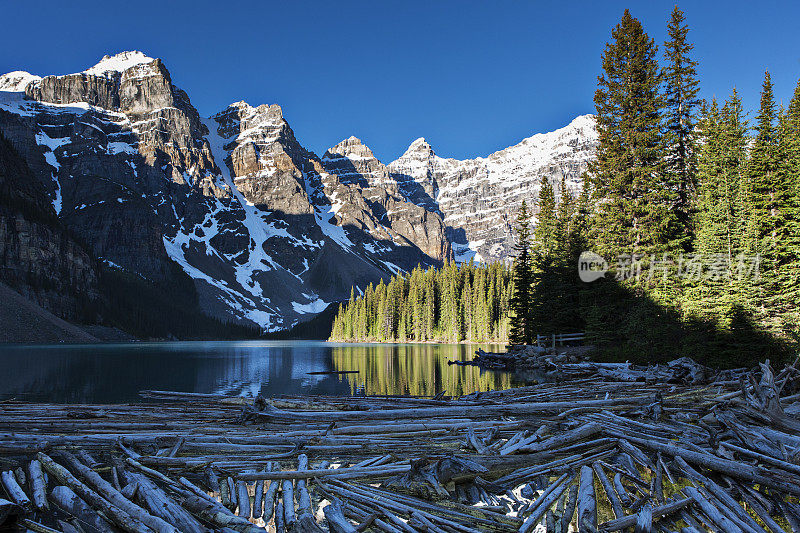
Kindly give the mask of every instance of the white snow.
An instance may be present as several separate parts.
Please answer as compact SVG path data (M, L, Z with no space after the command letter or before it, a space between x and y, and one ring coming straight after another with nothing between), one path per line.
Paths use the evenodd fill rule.
M322 311L327 307L328 303L323 300L319 298L316 298L305 304L298 302L291 302L292 306L295 311L300 314L318 313Z
M0 91L20 92L24 92L28 85L33 82L41 80L43 78L24 71L14 71L0 76Z
M479 248L484 245L485 240L478 241L470 241L466 244L454 243L452 245L454 255L456 263L466 263L473 259L476 262L483 262L484 259L478 251Z
M54 183L54 190L51 201L54 209L57 215L61 214L62 206L62 197L60 181L59 182L58 173L60 166L54 152L59 147L70 143L70 137L58 138L51 138L43 132L38 132L35 137L37 144L46 148L44 155L46 162L55 170L50 174Z
M112 56L105 55L99 63L84 71L84 73L97 76L103 76L114 73L120 73L128 69L138 65L154 61L155 60L138 51L125 51Z
M129 143L116 141L118 142L109 142L107 146L107 150L109 154L114 155L121 153L132 154L139 154L138 150Z
M330 214L335 208L332 203L331 208L326 211L324 207L320 206L316 203L313 203L315 220L323 233L334 241L341 245L344 249L350 251L354 244L347 236L344 228L331 222L333 218ZM303 175L307 197L311 198L315 196L315 192L309 182L308 175L304 171Z

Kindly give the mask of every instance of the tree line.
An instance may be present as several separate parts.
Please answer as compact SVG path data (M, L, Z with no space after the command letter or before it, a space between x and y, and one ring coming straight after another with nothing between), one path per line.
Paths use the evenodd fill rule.
M765 73L759 110L751 127L735 88L724 103L700 101L698 76L684 15L676 6L669 21L661 66L657 46L627 9L602 54L602 69L594 99L599 143L595 160L589 166L581 193L575 201L563 191L557 208L551 184L543 180L538 203L538 223L531 236L526 204L518 215L510 343L529 344L534 334L582 328L607 356L649 361L687 354L723 365L745 364L764 356L778 357L796 349L800 331L797 302L800 254L800 82L787 108L776 106L770 72ZM596 282L583 282L576 267L589 249L606 262L608 272Z
M627 9L601 55L601 72L594 98L598 146L579 193L569 193L563 179L554 183L542 177L538 198L533 203L523 202L517 215L515 255L509 276L505 266L446 265L442 270L416 271L393 280L395 287L374 287L342 306L335 322L333 338L353 340L481 340L489 337L515 344L530 344L537 334L585 331L589 342L599 347L601 358L656 362L684 354L717 365L743 365L765 357L780 358L797 350L800 333L798 302L800 263L800 82L786 107L777 107L769 72L765 73L759 109L751 123L734 88L725 102L698 99L700 83L684 13L675 7L668 22L668 37L662 52ZM475 291L474 273L495 269L496 290L479 292L486 295L479 308L473 296L459 297L465 287ZM578 267L588 256L602 273L589 283ZM426 297L409 297L411 286ZM493 310L489 319L484 316L486 307ZM473 329L473 323L492 325Z
M361 295L352 290L349 301L342 304L334 320L330 339L334 341L422 342L426 341L449 342L469 341L474 342L504 342L508 337L509 303L511 295L510 271L505 264L498 262L487 265L477 265L472 262L460 265L450 261L440 268L431 267L425 270L418 267L409 272L393 276L386 284L382 279L375 285L369 284Z

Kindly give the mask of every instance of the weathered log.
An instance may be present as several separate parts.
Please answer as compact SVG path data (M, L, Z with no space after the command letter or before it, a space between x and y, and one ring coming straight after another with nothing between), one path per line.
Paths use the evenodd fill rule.
M306 513L311 514L312 510L311 500L307 486L307 482L305 478L299 478L296 483L298 510L298 514L302 515ZM298 457L298 470L308 469L308 457L304 454L300 454Z
M681 491L688 496L693 499L696 504L700 507L705 515L719 528L726 533L743 533L742 529L729 519L710 502L694 487L686 487Z
M323 512L329 526L329 529L335 533L357 533L356 529L346 518L342 509L341 501L335 500L324 507Z
M385 420L408 419L423 417L451 417L463 415L463 406L447 407L415 408L387 409L378 411L336 411L320 412L282 411L269 405L266 410L254 414L269 419L288 421L323 421L358 420ZM566 402L545 402L513 403L502 405L488 405L474 413L475 418L486 418L505 415L511 416L523 414L533 414L558 412L577 407L595 407L600 408L617 405L643 405L649 402L650 398L646 397L630 397L601 400L589 400Z
M60 483L68 487L91 506L101 511L113 522L122 529L131 533L139 533L151 531L151 527L146 526L139 516L132 516L112 502L106 500L91 488L79 480L66 469L44 453L38 452L37 457L43 468Z
M326 478L349 479L362 477L385 476L407 472L411 470L411 464L401 464L399 465L383 465L375 467L353 468L325 469L283 470L256 472L244 472L236 475L237 479L245 481L266 480L295 480L315 478Z
M560 497L569 484L570 474L564 474L551 484L532 505L530 513L518 530L521 533L527 533L533 530L547 511Z
M30 519L26 518L22 518L19 522L21 526L23 526L29 531L33 531L37 533L62 533L61 531L51 528L50 527Z
M154 516L122 495L112 484L108 482L93 470L79 461L76 457L67 452L62 452L61 456L73 470L80 474L94 490L104 498L124 511L129 515L138 519L152 529L160 533L179 533L175 527L161 518Z
M615 518L619 518L625 515L622 506L622 505L613 487L609 481L599 462L594 462L592 467L605 492L614 512Z
M263 533L264 529L256 526L243 517L235 516L218 504L216 505L209 501L198 496L187 496L182 503L185 508L193 514L201 519L218 527L226 527L234 530L240 533Z
M293 533L324 533L322 529L317 524L313 516L309 513L304 513L297 518L291 525L286 528Z
M651 508L651 514L654 518L659 517L668 516L681 510L692 504L693 498L686 498L664 503L666 504ZM638 515L635 514L622 517L606 522L599 527L599 531L621 531L627 528L636 526Z
M40 463L34 459L28 465L28 476L32 500L34 505L38 510L43 511L48 509L49 505L47 498L46 488L46 484Z
M728 475L735 478L771 486L800 498L800 484L787 483L768 475L757 467L721 458L708 454L668 444L631 437L630 440L644 447L675 457L679 456L687 461Z
M264 511L263 518L265 522L268 522L273 515L275 509L278 490L280 486L280 482L276 480L272 480L265 492L264 501Z
M53 504L75 518L83 529L88 533L96 532L99 533L113 533L114 530L109 523L90 507L73 491L70 488L60 485L53 488L50 494L50 499Z
M245 518L250 518L251 514L251 510L250 499L247 485L244 481L238 480L236 483L237 494L238 510L238 515Z
M31 501L19 484L14 474L14 472L9 470L10 471L3 471L0 477L2 480L2 484L6 492L13 502L25 510L30 510L32 507Z
M565 501L565 508L562 520L561 533L568 533L571 521L575 513L577 504L579 487L573 484L570 488L567 498Z
M173 525L184 533L203 533L207 531L192 515L179 505L165 492L153 482L142 474L121 470L122 475L125 481L138 483L138 500L154 515Z
M224 478L219 481L219 490L220 498L222 505L231 511L235 511L237 506L235 501L233 500L229 482L228 483L229 478Z
M594 476L592 468L588 466L581 466L580 477L577 508L578 508L577 522L579 531L594 531L597 527L597 521L596 498L593 479Z
M602 428L599 424L593 423L589 423L577 428L538 442L524 442L519 444L516 449L512 448L506 451L507 454L516 451L527 453L532 453L555 448L560 448L578 441L592 436L600 432Z
M700 483L718 499L722 504L728 508L733 515L728 517L739 524L739 526L751 532L759 533L762 529L738 503L719 485L690 466L679 456L675 458L675 462L678 466L687 476L695 481Z
M254 519L260 519L263 515L264 486L265 480L260 480L255 483L253 504L252 517Z
M294 500L294 489L292 481L286 478L282 483L281 490L282 488L283 504L283 511L284 523L288 530L296 519Z

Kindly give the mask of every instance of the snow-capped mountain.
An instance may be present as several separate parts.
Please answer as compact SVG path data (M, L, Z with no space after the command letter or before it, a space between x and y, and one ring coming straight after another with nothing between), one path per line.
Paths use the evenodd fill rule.
M597 141L593 115L584 115L576 118L567 126L553 132L534 135L515 145L487 156L466 160L447 159L437 156L424 138L416 139L402 156L388 165L394 179L400 184L405 196L415 203L442 216L458 260L492 261L508 257L513 247L513 227L517 210L524 198L530 204L538 198L541 177L546 176L558 191L562 176L568 189L575 194L582 186L581 176L595 152Z
M535 136L485 158L461 161L438 157L423 139L415 141L401 158L385 166L354 136L329 149L321 158L301 146L278 105L254 107L239 101L207 119L201 118L186 93L175 85L162 61L138 52L125 52L104 58L86 71L67 75L41 77L18 71L0 76L0 130L31 169L41 191L64 226L89 246L93 254L108 265L159 283L168 283L176 264L193 280L203 312L218 318L256 324L269 331L288 327L369 283L418 265L436 265L451 258L504 259L510 250L514 207L524 198L535 200L541 174L558 181L563 173L574 188L596 142L591 117L579 117L561 131Z

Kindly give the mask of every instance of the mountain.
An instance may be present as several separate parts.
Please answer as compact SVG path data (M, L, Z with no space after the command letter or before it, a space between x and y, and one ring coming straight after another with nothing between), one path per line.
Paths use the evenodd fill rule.
M515 145L487 156L466 160L446 159L438 156L424 138L416 139L402 156L388 165L393 178L412 202L440 215L447 226L447 234L458 260L494 261L507 258L512 252L516 209L524 198L530 203L538 197L541 176L547 176L558 191L562 177L571 193L576 194L582 186L582 175L593 156L598 142L592 115L583 115L576 118L567 126L552 132L532 136Z
M319 156L301 146L278 105L252 106L244 102L234 103L209 118L201 118L186 92L176 86L163 62L136 51L104 57L97 65L76 74L39 77L22 71L0 76L0 130L30 171L33 194L59 224L106 268L168 291L191 279L187 300L213 319L257 326L266 331L286 329L350 295L350 290L417 266L439 265L450 259L504 260L510 251L514 207L524 198L535 199L540 175L545 174L557 182L562 174L575 189L596 142L591 117L579 117L562 130L532 137L488 157L462 161L438 157L422 138L414 142L400 159L385 165L355 136L343 141Z

